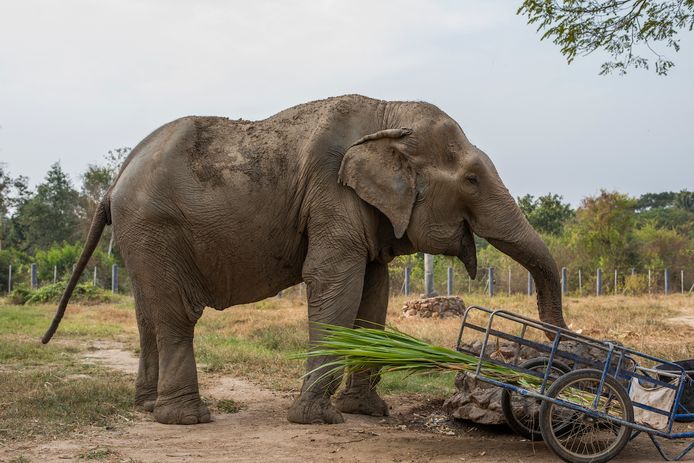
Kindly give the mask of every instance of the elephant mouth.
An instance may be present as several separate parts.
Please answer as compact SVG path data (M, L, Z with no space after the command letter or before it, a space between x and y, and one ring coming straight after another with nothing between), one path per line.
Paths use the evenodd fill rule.
M473 233L468 223L465 219L463 222L463 226L460 251L457 257L462 261L470 278L475 279L477 272L477 264L476 247Z

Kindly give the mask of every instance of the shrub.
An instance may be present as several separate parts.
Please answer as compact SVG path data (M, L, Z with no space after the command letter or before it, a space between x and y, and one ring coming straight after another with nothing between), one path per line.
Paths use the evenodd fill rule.
M646 293L648 290L648 281L646 275L638 274L628 275L625 279L623 293L626 295L640 295Z
M53 303L58 303L64 292L66 287L66 281L61 281L56 283L44 286L35 290L27 292L24 302L26 304ZM71 301L89 304L95 304L113 301L111 293L96 286L90 283L83 283L77 285L71 297Z
M29 289L23 286L18 286L13 289L8 298L8 302L13 305L24 305L31 293Z

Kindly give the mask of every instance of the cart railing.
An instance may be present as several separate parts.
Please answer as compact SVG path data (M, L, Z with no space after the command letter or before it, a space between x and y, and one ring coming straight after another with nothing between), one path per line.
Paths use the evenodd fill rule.
M636 430L669 439L694 437L694 433L673 433L672 428L676 419L694 417L679 401L689 379L688 372L681 365L608 341L601 341L569 330L503 310L496 310L478 306L470 306L465 311L456 344L456 349L480 356L475 375L478 379L533 398L550 401L556 404L594 417L607 419ZM605 381L608 375L621 382L629 382L634 378L643 382L675 390L675 399L669 410L659 409L648 404L632 401L633 406L668 417L666 430L658 430L644 425L601 413L598 409L598 403ZM567 360L577 367L598 369L603 373L591 408L560 399L548 397L545 393L550 384L551 365L558 359ZM481 372L482 362L489 362L539 377L538 372L526 370L518 366L522 346L547 355L547 366L538 391L532 390L485 377ZM491 358L487 353L491 338L502 339L516 345L516 351L510 361ZM562 342L571 342L601 352L599 360L559 348ZM463 347L464 335L471 330L483 335L479 354ZM526 338L530 330L537 330L549 340L550 344ZM494 323L502 320L512 324L513 330L494 327ZM653 369L639 364L652 362L666 367L670 370ZM471 314L482 313L483 323L471 322ZM514 335L508 332L513 331L520 334ZM665 382L660 378L671 378Z

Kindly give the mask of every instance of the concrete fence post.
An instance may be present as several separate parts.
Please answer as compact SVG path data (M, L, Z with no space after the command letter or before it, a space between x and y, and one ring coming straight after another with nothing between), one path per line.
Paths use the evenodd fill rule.
M582 295L582 271L580 268L578 271L578 279L579 291L579 295Z
M31 289L34 290L38 288L37 263L32 263L30 268L31 280Z
M95 265L93 272L93 286L97 286L97 266Z
M670 273L668 268L664 268L664 294L669 294L670 290Z
M634 276L636 275L636 269L637 268L633 267L631 269L631 275Z
M616 268L614 271L614 286L613 291L616 296L618 288L618 271Z
M596 274L596 295L601 297L602 293L602 269L598 268Z
M509 267L508 272L508 295L510 296L512 292L512 271L511 267Z
M425 297L432 297L434 294L434 264L433 255L429 254L424 254L424 275L425 293Z
M648 270L648 289L649 295L652 291L652 272L650 268Z
M448 297L452 296L453 292L453 268L448 266L447 271L447 295Z
M53 283L56 283L57 281L57 265L55 265L53 271Z
M410 284L411 276L411 267L407 266L404 270L405 270L404 279L404 295L409 297L410 293L410 289L411 282Z
M119 284L118 279L118 265L113 263L112 267L111 284L112 293L117 293Z
M468 294L471 294L471 282L472 280L470 276L468 274Z
M534 284L532 276L530 272L528 272L527 287L527 292L528 296L532 296L532 295L534 291Z
M561 272L561 280L562 294L564 295L568 294L568 270L566 267L562 267Z
M489 267L488 270L488 276L489 286L488 284L489 290L489 295L490 297L494 296L494 271L493 267Z
M11 293L12 289L12 265L9 265L8 270L8 291L7 289L8 295Z

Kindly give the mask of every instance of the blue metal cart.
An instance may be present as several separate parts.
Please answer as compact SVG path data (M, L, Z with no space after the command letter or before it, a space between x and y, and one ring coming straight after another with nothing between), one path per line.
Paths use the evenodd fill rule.
M478 380L504 388L503 411L512 428L528 438L542 438L551 450L561 458L571 463L606 462L618 455L628 442L642 432L647 434L665 460L680 460L694 448L694 435L683 422L694 421L692 371L688 371L682 364L661 359L609 341L601 341L507 311L471 306L465 310L457 343L457 350L480 356L475 375ZM523 373L513 384L486 375L484 365L495 364ZM683 441L680 454L669 456L661 444L662 439ZM475 340L480 351L468 347ZM522 381L529 376L535 381Z

